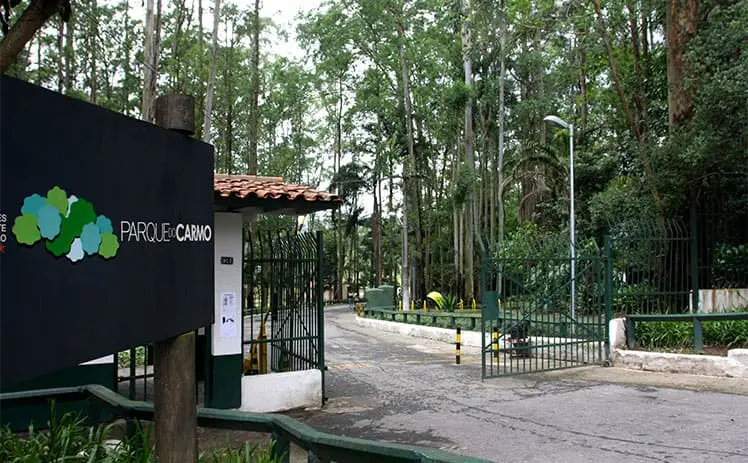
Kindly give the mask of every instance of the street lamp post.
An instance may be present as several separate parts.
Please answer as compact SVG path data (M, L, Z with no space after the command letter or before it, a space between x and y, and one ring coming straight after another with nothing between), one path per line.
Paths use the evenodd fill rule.
M560 126L569 130L570 150L570 180L570 248L571 284L571 319L575 319L576 298L575 285L575 259L576 255L575 242L575 220L574 197L574 129L573 125L568 123L556 116L551 115L544 117L544 121L552 122Z

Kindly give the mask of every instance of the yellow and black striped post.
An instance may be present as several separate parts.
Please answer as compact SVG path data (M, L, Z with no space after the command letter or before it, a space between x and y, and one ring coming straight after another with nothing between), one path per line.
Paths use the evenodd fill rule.
M492 347L494 359L495 359L497 364L499 359L498 356L499 345L498 342L499 333L498 335L498 327L494 327L493 330L493 343Z
M456 364L458 365L460 364L461 348L461 328L457 326L456 331Z
M258 349L259 353L259 358L257 364L257 372L260 374L267 374L267 344L261 341L267 340L266 326L267 314L265 318L262 322L260 332L258 339L260 342Z

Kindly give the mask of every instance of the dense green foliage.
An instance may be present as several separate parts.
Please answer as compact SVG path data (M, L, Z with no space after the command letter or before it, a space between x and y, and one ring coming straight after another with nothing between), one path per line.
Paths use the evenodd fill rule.
M507 238L527 237L530 224L536 241L569 234L569 132L542 120L553 113L574 125L577 241L599 246L613 224L632 219L691 221L690 208L695 206L704 245L698 251L702 267L727 255L715 249L748 243L748 186L743 172L748 160L748 107L746 103L748 0L699 0L694 17L680 19L685 29L670 31L666 10L679 2L601 0L573 3L544 0L323 0L307 3L292 25L277 24L267 16L277 7L267 5L256 22L251 3L225 1L219 15L211 128L207 138L216 148L216 169L221 172L246 173L255 147L258 173L338 192L346 201L340 211L308 219L304 227L326 230L326 262L331 268L324 281L343 299L342 283L355 286L397 284L401 277L403 211L407 198L409 254L417 298L434 289L470 298L478 284L477 246L473 247L472 227L492 248L503 247ZM49 21L18 57L10 74L138 118L142 104L144 23L141 10L128 0L74 3L71 22ZM203 121L208 77L211 71L212 1L165 3L160 18L159 93L182 91L197 97L196 120ZM258 226L261 230L293 230L297 223L293 217L262 217ZM279 51L286 38L300 47L303 57L287 56ZM667 43L682 38L683 54ZM255 81L252 59L259 52L258 76ZM716 274L721 284L743 284ZM684 89L681 109L672 104ZM514 252L515 238L502 253ZM259 48L254 48L253 33L259 33ZM473 135L467 132L468 108ZM258 90L256 111L250 103Z

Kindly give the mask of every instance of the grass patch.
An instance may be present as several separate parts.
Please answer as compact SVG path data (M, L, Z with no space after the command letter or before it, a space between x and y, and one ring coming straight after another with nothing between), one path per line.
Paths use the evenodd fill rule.
M636 330L636 340L638 345L647 349L665 348L672 349L689 348L693 346L693 322L648 322L646 323L637 323ZM727 348L748 348L748 320L726 320L722 321L702 321L704 341L705 346L723 346Z
M134 435L116 444L107 441L110 425L89 426L81 416L68 413L58 417L52 402L48 429L37 430L31 425L26 433L15 434L7 427L0 430L0 461L8 463L44 463L51 462L100 463L157 463L152 441L152 426L148 425L145 429L138 422ZM228 441L224 447L201 453L199 457L200 463L272 463L282 461L273 454L273 441L266 447L246 442L238 448L233 448Z

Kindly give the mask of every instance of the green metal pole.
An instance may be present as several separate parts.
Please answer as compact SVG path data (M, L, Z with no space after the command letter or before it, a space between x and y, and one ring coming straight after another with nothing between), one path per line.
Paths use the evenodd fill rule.
M700 354L704 354L703 345L703 332L702 321L698 318L694 317L693 321L694 331L694 349L696 353Z
M691 251L690 253L691 267L693 308L694 313L699 313L699 292L698 269L698 241L696 219L696 208L693 203L690 208L690 217L691 225L690 223L691 240L690 245Z
M318 334L319 369L321 373L322 405L325 403L325 359L324 328L323 273L323 233L320 229L317 233L317 273L316 286L317 290Z
M605 311L604 328L607 360L610 360L612 347L610 344L610 322L613 317L613 273L612 250L612 246L610 236L606 234L605 239L605 256L604 254L606 272L605 277Z
M486 378L486 329L485 316L481 316L481 350L482 380ZM485 299L486 274L487 256L484 248L481 251L481 285L483 289L482 293L483 295L483 306L485 306L487 302Z

